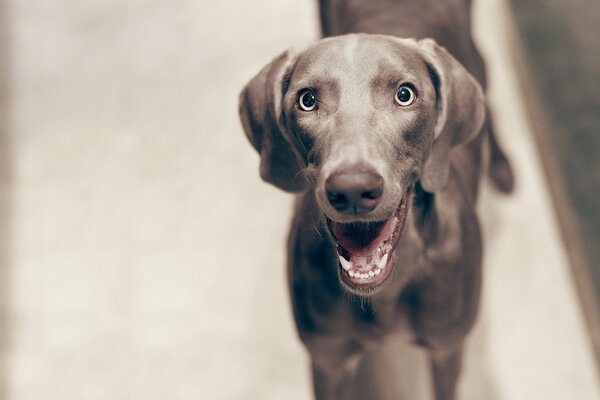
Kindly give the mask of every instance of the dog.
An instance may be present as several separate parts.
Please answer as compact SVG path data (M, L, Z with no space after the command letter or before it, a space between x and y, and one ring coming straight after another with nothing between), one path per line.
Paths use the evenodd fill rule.
M480 294L482 243L475 205L485 159L489 160L488 173L500 191L510 192L514 183L511 167L495 138L484 95L485 65L470 36L470 0L384 0L362 1L323 0L319 2L323 39L305 49L285 51L260 71L240 93L240 115L244 131L260 157L260 176L267 182L296 195L295 210L288 241L288 275L294 316L299 336L310 354L315 396L318 400L346 398L345 382L351 379L364 351L391 333L401 332L428 351L436 400L455 400L464 341L476 318Z

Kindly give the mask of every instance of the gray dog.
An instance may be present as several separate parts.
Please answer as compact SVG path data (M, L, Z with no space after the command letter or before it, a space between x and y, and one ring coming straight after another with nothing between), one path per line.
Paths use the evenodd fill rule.
M300 337L311 356L316 399L341 399L364 350L390 333L406 332L414 342L428 349L436 400L454 400L464 339L473 325L478 310L481 269L481 238L475 206L482 165L483 142L487 137L492 181L505 193L513 187L512 170L494 138L481 85L485 84L484 64L470 37L470 0L422 0L324 1L320 2L323 33L328 37L301 51L289 51L277 57L249 82L240 97L240 113L245 133L260 155L260 173L263 179L287 191L298 193L289 240L288 273L295 319Z

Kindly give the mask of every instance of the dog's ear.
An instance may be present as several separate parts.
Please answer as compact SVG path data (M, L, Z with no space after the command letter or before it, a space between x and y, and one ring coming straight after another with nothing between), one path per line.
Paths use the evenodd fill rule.
M418 42L424 53L430 76L436 91L436 100L437 116L432 147L424 166L421 182L424 189L429 192L434 192L444 187L448 179L450 164L450 152L454 147L465 143L476 137L482 128L485 116L485 101L482 88L472 75L466 70L464 66L434 41L429 38Z
M260 155L260 175L264 181L268 182L288 192L302 192L307 186L307 182L301 172L303 166L300 155L289 142L289 137L283 124L281 106L282 98L286 91L290 73L297 57L288 50L276 58L259 72L246 86L240 94L239 111L243 128L252 145Z

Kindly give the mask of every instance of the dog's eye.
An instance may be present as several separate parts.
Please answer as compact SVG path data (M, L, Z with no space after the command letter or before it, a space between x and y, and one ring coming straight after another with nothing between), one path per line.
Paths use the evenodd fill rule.
M398 90L395 97L395 101L401 106L408 106L414 103L416 96L414 91L411 87L407 86L401 86Z
M309 89L305 89L300 92L298 99L298 103L300 107L303 111L312 111L316 108L317 104L317 99L315 93Z

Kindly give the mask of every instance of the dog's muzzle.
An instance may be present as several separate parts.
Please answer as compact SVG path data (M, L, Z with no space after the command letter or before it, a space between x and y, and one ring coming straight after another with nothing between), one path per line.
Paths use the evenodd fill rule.
M327 218L327 225L332 236L335 241L339 260L341 280L351 289L363 293L371 292L384 283L391 273L393 266L393 250L402 234L406 218L412 199L412 190L408 189L403 197L398 207L388 219L376 222L339 223Z

